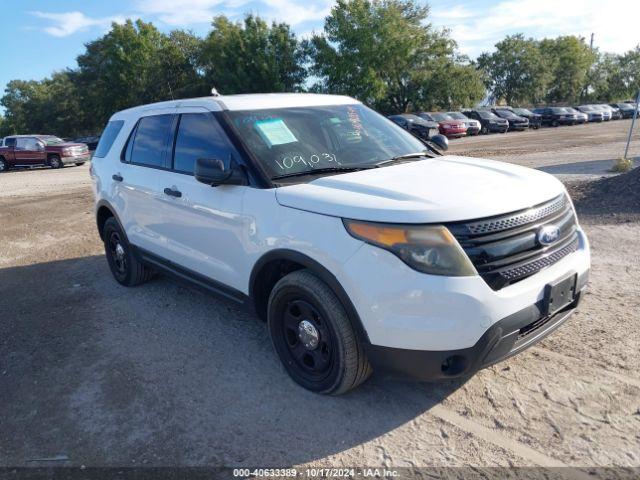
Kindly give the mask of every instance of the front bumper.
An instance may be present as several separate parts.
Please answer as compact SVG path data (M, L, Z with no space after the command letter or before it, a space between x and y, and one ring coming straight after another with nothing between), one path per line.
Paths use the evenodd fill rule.
M64 156L60 157L63 164L71 164L87 162L91 159L91 157L90 153L84 153L84 154L69 156Z
M494 132L503 133L507 132L509 128L509 124L490 124L492 123L488 124L488 128L490 132Z
M537 303L506 317L492 325L471 348L441 351L424 351L385 347L370 345L367 354L370 362L375 370L401 377L424 381L436 381L470 376L482 369L506 359L519 353L540 341L561 326L577 308L588 280L588 271L578 278L576 299L570 305L550 316L544 316L542 301Z

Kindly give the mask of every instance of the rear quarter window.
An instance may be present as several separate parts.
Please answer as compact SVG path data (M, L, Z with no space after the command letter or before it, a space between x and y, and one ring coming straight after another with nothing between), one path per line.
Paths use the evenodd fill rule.
M105 128L94 153L94 157L98 157L101 158L106 156L111 148L117 136L125 122L121 120L117 120L115 121L110 121Z

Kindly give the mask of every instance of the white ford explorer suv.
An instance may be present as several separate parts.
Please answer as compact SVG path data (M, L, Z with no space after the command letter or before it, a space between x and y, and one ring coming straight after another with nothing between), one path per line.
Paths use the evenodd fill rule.
M315 392L339 394L359 385L376 369L428 381L466 376L519 352L551 333L575 310L587 281L590 264L588 241L577 221L573 205L562 184L546 173L496 161L443 155L433 144L424 143L351 97L304 94L258 94L199 98L146 105L113 114L102 136L91 165L98 228L114 278L125 287L142 284L156 272L168 273L237 302L251 305L267 323L272 343L287 372L300 385Z

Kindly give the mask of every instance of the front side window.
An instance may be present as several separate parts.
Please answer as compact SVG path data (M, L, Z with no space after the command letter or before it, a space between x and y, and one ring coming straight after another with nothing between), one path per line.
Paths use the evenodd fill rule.
M225 133L211 113L187 113L181 115L175 144L173 169L183 173L193 173L196 160L200 158L216 159L221 160L228 165L231 154L231 148Z
M141 118L136 129L134 138L130 139L127 151L127 160L133 163L146 166L166 168L167 150L167 143L175 115L167 114L169 115L156 115Z
M237 131L241 140L271 178L293 174L307 173L312 174L316 169L363 168L394 157L427 150L425 145L409 133L391 121L361 104L346 105L301 107L229 112L230 121Z
M35 151L39 150L40 144L35 138L31 137L21 137L17 139L16 149L20 150L29 151Z
M117 136L125 122L121 120L117 120L115 121L110 121L105 128L99 141L94 153L94 157L105 157L108 153ZM91 137L89 137L88 141L91 141Z

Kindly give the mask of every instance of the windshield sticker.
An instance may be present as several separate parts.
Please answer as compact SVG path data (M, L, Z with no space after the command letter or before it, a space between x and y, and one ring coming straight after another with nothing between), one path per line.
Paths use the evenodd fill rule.
M316 168L327 168L327 167L341 164L337 159L335 154L325 152L310 155L306 157L302 155L286 155L279 159L274 160L281 170L286 171L293 169L302 165L308 167L311 171Z
M298 140L287 126L282 119L271 119L267 120L257 121L254 125L260 136L264 140L268 147L297 142Z

